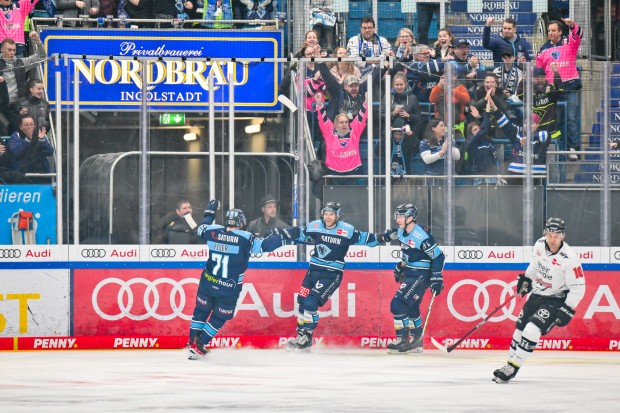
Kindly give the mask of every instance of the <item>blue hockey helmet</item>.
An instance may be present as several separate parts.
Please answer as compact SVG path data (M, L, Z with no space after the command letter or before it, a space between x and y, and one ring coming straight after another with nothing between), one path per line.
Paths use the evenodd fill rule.
M550 217L547 221L544 228L544 233L560 233L564 234L565 232L566 227L565 222L564 220L560 218Z
M336 220L340 220L341 211L341 207L340 203L331 201L330 202L326 202L321 210L321 217L323 216L324 212L328 211L333 212L336 214Z
M406 203L408 204L401 204L397 206L394 212L394 216L395 220L398 216L412 217L415 220L417 216L417 207L410 203Z
M237 227L244 228L247 224L246 216L241 209L231 209L226 212L225 226L230 227Z

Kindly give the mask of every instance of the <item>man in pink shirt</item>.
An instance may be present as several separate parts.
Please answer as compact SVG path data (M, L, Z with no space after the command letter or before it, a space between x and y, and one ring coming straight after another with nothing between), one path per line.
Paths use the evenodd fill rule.
M28 15L34 8L38 0L24 0L19 0L17 8L14 4L12 0L0 0L0 8L2 9L2 13L0 13L0 41L9 38L14 40L17 46L17 57L23 57L25 48L24 27L24 23Z
M571 18L561 20L570 30L569 37L562 38L561 21L551 21L548 25L548 41L541 47L536 60L536 66L544 69L546 73L546 78L549 84L553 84L554 72L550 65L555 62L563 84L563 90L562 99L566 101L567 121L567 140L568 150L573 152L578 150L580 142L580 132L578 127L579 111L577 100L577 95L582 85L576 65L577 54L582 38L582 29ZM576 153L569 154L569 160L579 160Z

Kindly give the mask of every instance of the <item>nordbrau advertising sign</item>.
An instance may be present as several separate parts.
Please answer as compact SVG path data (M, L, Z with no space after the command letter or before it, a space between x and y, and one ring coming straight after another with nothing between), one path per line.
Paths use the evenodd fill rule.
M28 244L33 238L37 244L56 244L56 202L53 190L51 185L0 185L0 245L21 244Z
M74 103L73 77L76 72L80 80L79 105L86 110L138 110L142 101L142 83L147 82L147 99L150 110L206 111L209 106L209 74L213 73L214 109L220 111L229 110L229 84L234 83L235 111L267 112L281 110L277 99L280 70L279 64L268 62L215 61L216 59L231 58L238 60L253 58L277 58L281 56L282 31L221 31L191 30L176 31L160 30L123 30L89 29L70 31L44 28L41 37L49 56L56 54L84 56L79 58L52 60L47 62L44 69L50 103L54 105L56 100L55 73L58 69L63 73L62 82L68 82L72 86L62 85L62 104L65 109L73 107Z

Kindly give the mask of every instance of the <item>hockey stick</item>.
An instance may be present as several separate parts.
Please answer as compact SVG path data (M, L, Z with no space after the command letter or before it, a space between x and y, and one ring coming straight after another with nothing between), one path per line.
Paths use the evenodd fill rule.
M421 337L423 337L429 320L432 307L436 295L434 292L433 294L430 301L427 313L424 324L422 332Z
M446 353L450 353L452 351L464 340L481 327L497 312L507 304L513 300L520 293L516 292L512 295L497 307L480 322L476 326L470 330L461 338L455 343L451 346L447 347L441 344L435 339L431 336L431 342L440 350Z

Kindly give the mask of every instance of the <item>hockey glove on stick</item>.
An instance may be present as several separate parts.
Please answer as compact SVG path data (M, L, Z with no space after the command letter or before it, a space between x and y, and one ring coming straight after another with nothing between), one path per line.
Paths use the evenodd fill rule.
M210 217L215 218L216 211L217 212L220 208L220 203L218 200L214 199L210 201L209 202L204 213L204 217Z
M524 296L530 292L531 292L532 288L531 284L531 280L523 274L518 274L517 292L522 296Z
M394 270L394 278L397 283L401 283L405 281L405 275L403 270L399 263L397 264Z
M574 317L575 311L570 307L565 304L561 304L563 305L559 308L556 314L556 319L555 324L560 327L566 326L572 319Z
M433 274L430 278L430 288L434 295L437 296L440 294L444 287L444 284L443 279L441 273L437 273L439 274Z

